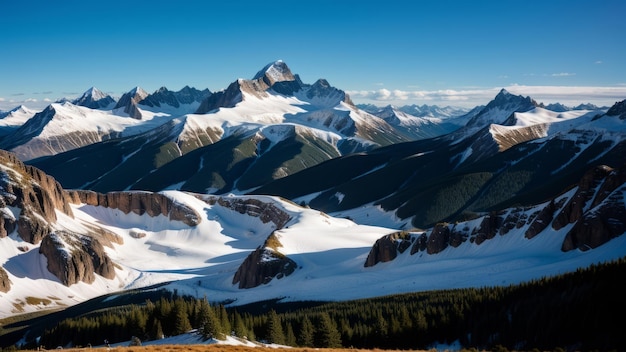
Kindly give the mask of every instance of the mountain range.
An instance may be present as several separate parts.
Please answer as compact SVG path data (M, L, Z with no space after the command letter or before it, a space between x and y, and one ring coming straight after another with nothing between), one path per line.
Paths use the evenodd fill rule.
M162 88L150 95L138 87L116 100L92 87L79 99L55 102L39 113L22 107L2 115L0 130L0 296L0 318L67 307L101 295L162 285L167 289L235 306L264 300L299 301L345 300L435 289L509 285L576 270L597 263L622 258L626 252L626 152L626 99L608 108L552 110L532 99L501 90L489 103L471 110L449 110L435 117L432 109L421 117L392 106L377 108L355 105L344 91L331 86L324 78L307 85L281 60L268 64L250 79L238 79L218 93L186 87L176 93Z

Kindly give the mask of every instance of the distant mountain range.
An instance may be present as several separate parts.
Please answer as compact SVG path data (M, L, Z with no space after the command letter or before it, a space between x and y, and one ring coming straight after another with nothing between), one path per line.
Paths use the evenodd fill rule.
M250 79L238 79L218 93L186 87L176 93L162 88L150 94L138 87L116 100L92 87L78 99L54 103L38 113L21 107L0 116L0 272L0 317L61 308L104 294L161 285L168 289L235 305L267 300L343 300L433 289L507 285L577 270L592 264L623 257L626 250L626 99L608 108L550 109L532 99L501 90L489 103L471 110L419 106L396 108L355 105L347 94L323 79L306 84L280 60L264 67Z

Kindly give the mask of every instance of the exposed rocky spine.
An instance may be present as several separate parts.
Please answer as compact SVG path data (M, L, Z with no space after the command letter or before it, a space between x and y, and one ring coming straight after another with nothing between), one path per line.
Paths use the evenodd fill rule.
M113 209L117 209L127 214L131 212L140 215L147 214L153 217L161 215L168 217L171 220L180 221L190 226L195 226L199 224L201 220L200 215L193 209L183 204L176 202L170 198L160 193L132 191L133 192L111 192L104 194L92 191L78 190L66 191L71 202L77 205L81 203L94 206L100 206Z
M0 215L0 236L6 235L16 229L21 238L25 241L34 244L39 243L50 231L50 224L57 222L56 209L72 217L72 212L63 189L57 181L40 170L31 166L24 165L14 154L0 150L0 163L8 168L0 169L0 204L4 210L8 206L21 210L17 218L8 211L3 211Z
M625 204L626 184L626 164L616 170L603 165L590 169L578 183L572 196L565 194L540 205L529 207L520 207L498 212L491 212L480 219L455 224L439 223L428 231L403 233L400 242L397 234L391 234L383 237L374 244L365 263L366 267L392 260L405 251L399 249L407 243L412 243L410 256L423 251L429 254L438 254L450 246L455 248L468 241L477 245L494 238L497 234L503 236L516 229L522 231L526 239L531 240L542 233L550 226L557 231L573 223L572 227L565 235L560 249L564 252L577 249L583 251L595 248L626 232L626 208Z
M291 218L289 214L272 203L268 203L252 198L243 199L241 198L232 198L211 196L200 197L209 204L219 204L219 205L236 211L242 214L246 214L252 216L257 217L264 223L271 222L275 225L276 229L282 229Z

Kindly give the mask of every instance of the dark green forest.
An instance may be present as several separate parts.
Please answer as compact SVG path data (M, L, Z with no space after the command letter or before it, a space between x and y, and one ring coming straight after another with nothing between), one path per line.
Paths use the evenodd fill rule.
M97 311L61 321L45 330L38 343L41 347L102 345L105 340L114 343L129 341L134 337L146 341L185 333L193 329L204 338L224 339L225 335L283 345L310 347L340 347L398 349L430 349L433 345L459 342L464 349L511 350L539 350L620 351L626 348L625 323L626 304L622 283L626 275L626 259L593 266L556 277L541 279L515 286L474 288L423 292L344 302L307 302L289 303L271 302L234 308L229 308L209 300L182 296L164 290L158 300Z

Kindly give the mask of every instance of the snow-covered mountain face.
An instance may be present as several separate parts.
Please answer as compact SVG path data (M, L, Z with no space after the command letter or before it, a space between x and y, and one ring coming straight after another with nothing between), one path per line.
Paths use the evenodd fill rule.
M403 130L406 134L411 136L416 140L436 137L450 133L462 127L468 121L458 119L468 111L464 110L455 110L459 115L452 116L448 113L438 113L442 110L435 106L431 107L423 106L423 110L418 112L422 116L412 115L406 111L414 110L415 105L397 108L393 106L389 105L382 108L372 109L370 106L368 111L374 115L379 117L396 127ZM449 112L453 109L449 107ZM433 117L436 115L442 117Z
M94 87L91 87L80 97L72 101L71 100L72 104L82 106L93 109L105 109L103 110L111 109L116 103L114 98L107 94L106 94Z
M428 227L442 221L452 222L513 204L535 204L547 198L556 196L563 188L576 182L588 169L600 164L618 168L626 162L623 151L626 143L620 102L607 111L574 111L559 113L536 107L522 112L514 112L491 103L483 111L482 117L489 113L499 124L494 123L481 127L464 127L450 134L436 138L389 146L367 153L339 158L262 186L255 193L279 195L338 216L347 216L360 223L381 224L397 228ZM493 111L504 111L504 115L496 116ZM332 183L325 175L334 174Z
M9 111L5 112L0 112L0 138L11 134L22 125L37 113L37 112L27 108L27 107L21 105Z
M416 139L417 132L403 126L395 126L380 118L357 109L344 92L332 86L322 78L310 85L301 82L281 60L265 67L250 80L238 79L226 89L206 96L195 113L172 118L173 114L157 112L165 106L171 107L172 92L162 89L149 97L138 87L123 97L111 114L113 119L118 119L137 128L124 128L116 138L100 139L106 142L93 144L32 162L55 177L64 185L71 188L90 188L104 192L112 190L133 189L157 190L180 189L197 192L240 192L253 189L265 183L348 153L368 151L380 146ZM141 118L129 118L123 111L135 111L139 111ZM140 130L140 125L153 127ZM100 155L99 161L91 155ZM78 174L77 169L87 169Z
M422 231L399 231L389 227L360 225L351 220L334 217L272 196L219 196L172 191L158 193L142 192L117 192L102 194L89 191L63 191L53 179L34 168L23 165L14 155L2 151L0 155L0 282L0 317L70 306L103 294L147 287L157 284L180 293L238 305L272 299L287 301L322 300L345 300L435 289L508 285L574 270L591 264L622 257L626 246L626 213L624 201L626 170L605 167L590 170L574 188L551 201L523 208L511 208L452 225L441 224Z

